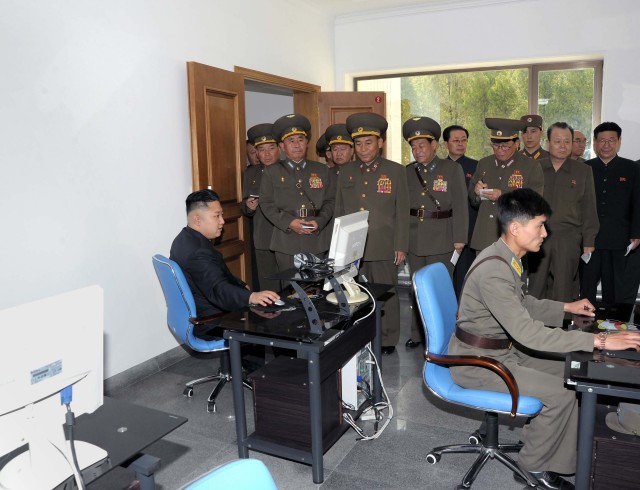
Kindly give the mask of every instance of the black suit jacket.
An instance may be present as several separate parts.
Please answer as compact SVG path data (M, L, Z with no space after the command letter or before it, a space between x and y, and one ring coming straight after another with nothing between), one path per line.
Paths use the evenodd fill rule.
M478 160L473 159L464 155L455 161L461 165L465 178L465 182L468 190L469 183L476 170ZM468 231L468 244L470 244L478 213L478 209L474 207L469 202L468 209L469 216ZM450 156L446 157L450 160L452 160Z
M199 232L186 226L174 240L170 252L170 259L175 261L182 269L193 294L196 306L197 316L209 316L220 312L237 310L248 306L251 292L245 288L246 284L231 273L225 263L222 254L213 248L212 242Z
M624 250L629 244L629 239L640 238L640 168L637 163L617 155L606 166L599 157L584 162L592 168L596 194L596 202L600 226L595 242L595 249L614 250Z

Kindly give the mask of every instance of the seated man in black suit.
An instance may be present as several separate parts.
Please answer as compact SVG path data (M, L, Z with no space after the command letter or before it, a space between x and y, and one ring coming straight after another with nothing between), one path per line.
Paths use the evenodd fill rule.
M174 240L170 252L170 258L179 264L183 271L194 297L198 317L213 315L222 312L242 309L252 304L267 306L279 299L279 295L272 291L251 292L247 285L231 273L224 261L221 253L214 249L211 241L221 235L224 223L222 208L217 194L211 190L201 190L191 194L186 198L187 224ZM202 331L195 333L201 337Z

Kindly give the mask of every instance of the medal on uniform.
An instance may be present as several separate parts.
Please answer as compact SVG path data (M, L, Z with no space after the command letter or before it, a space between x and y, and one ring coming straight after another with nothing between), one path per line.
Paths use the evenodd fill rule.
M523 188L524 179L519 170L514 170L514 173L509 177L508 182L508 187L511 188L515 188L519 189Z
M312 173L309 180L310 188L313 189L319 189L323 188L323 183L321 179L316 173Z
M511 261L511 265L518 275L519 276L523 275L522 274L522 268L520 264L518 262L514 256Z
M377 182L377 192L379 193L390 194L391 192L392 187L392 183L389 177L384 174L382 174L380 178Z
M433 181L433 190L437 192L447 192L447 181L445 180L444 179L442 175L438 175L436 180Z

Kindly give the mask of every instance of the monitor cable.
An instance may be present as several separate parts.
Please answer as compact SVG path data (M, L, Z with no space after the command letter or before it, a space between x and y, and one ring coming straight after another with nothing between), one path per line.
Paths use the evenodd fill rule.
M75 448L74 430L75 422L75 417L74 413L71 409L72 389L71 385L61 391L61 403L65 405L67 410L65 415L66 439L68 448L72 458L72 462L65 456L71 467L76 483L78 490L86 490L86 486L81 473Z

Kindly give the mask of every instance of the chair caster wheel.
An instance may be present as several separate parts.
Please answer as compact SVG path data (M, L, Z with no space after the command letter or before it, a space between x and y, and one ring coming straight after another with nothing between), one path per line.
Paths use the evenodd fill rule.
M482 437L478 431L476 431L470 435L468 439L469 443L474 445L478 445L482 443L483 438Z
M183 394L184 396L188 397L192 397L193 395L193 388L190 388L188 387L184 389Z
M433 453L429 453L426 457L427 464L428 463L433 465L440 461L441 455Z
M207 405L207 412L210 413L216 413L216 406L215 402L208 402Z

